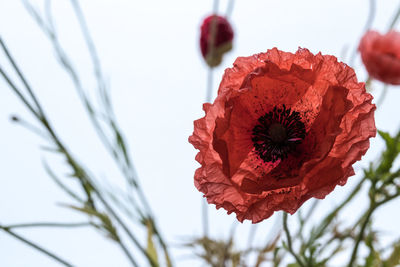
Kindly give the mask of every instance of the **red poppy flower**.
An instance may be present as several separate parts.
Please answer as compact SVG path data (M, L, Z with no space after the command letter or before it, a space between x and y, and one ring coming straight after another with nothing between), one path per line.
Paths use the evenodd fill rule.
M361 40L358 48L361 54L362 60L370 76L385 83L396 85L400 85L400 33L395 31L391 31L384 35L382 35L375 31L368 31Z
M208 65L212 67L216 66L220 64L222 60L223 54L231 50L232 49L233 31L231 26L227 19L221 16L215 15L211 15L206 18L203 22L201 29L200 44L201 52Z
M225 209L230 213L235 212L239 221L247 219L255 223L267 218L275 211L282 210L293 214L305 201L312 197L322 199L338 185L344 185L349 177L354 174L352 164L361 158L369 147L369 138L376 135L374 116L375 105L371 104L372 96L366 92L364 83L358 83L353 69L343 63L339 63L334 56L318 54L314 55L306 49L300 49L294 54L274 49L248 57L239 57L235 62L233 67L226 70L219 88L218 95L213 104L204 104L205 117L194 122L194 133L188 139L199 151L195 159L202 165L195 173L195 186L203 193L209 202Z

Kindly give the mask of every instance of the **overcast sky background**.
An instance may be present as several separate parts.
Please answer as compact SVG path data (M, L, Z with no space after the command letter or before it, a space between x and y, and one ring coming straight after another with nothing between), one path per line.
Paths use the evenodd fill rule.
M177 266L201 266L200 262L194 259L189 250L182 249L180 245L190 237L201 235L201 195L193 185L194 170L200 165L193 159L197 152L186 140L193 130L193 120L203 117L202 104L205 98L207 69L199 51L198 39L201 20L211 12L212 0L192 1L81 0L81 5L100 57L106 78L112 90L112 97L118 120L127 140L145 192L157 216L158 222L164 235L173 248L174 260ZM310 49L314 53L333 54L346 63L358 42L368 15L369 0L282 0L278 1L264 0L240 1L236 0L231 19L235 34L233 49L214 72L214 97L224 69L231 66L236 57L255 54L276 46L281 50L295 52L299 46ZM117 173L99 142L80 103L70 80L57 63L51 46L25 9L19 0L0 0L0 33L31 83L51 118L57 132L77 157L99 177L107 177L111 182ZM5 224L39 221L82 221L85 217L57 204L72 202L49 178L42 165L43 158L49 161L59 174L65 171L60 157L49 154L39 148L46 143L25 129L10 122L10 116L14 114L33 122L31 116L1 78L0 81L0 224ZM18 232L48 248L79 266L130 266L118 247L90 228L70 230L50 229L25 229ZM89 56L68 0L53 1L53 13L62 44L72 57L84 80L85 87L94 87ZM56 266L55 262L0 231L0 267ZM399 112L400 87L391 87L385 100L376 113L377 128L393 133L400 125ZM383 239L388 241L400 235L398 209L400 200L381 208L375 215L375 224ZM226 238L235 217L222 210L216 211L214 206L210 206L210 231L214 237ZM399 4L399 0L379 0L377 6L373 28L384 32ZM358 179L353 176L345 187L339 187L324 200L318 210L320 215L341 200ZM257 226L256 244L267 239L277 214ZM236 236L239 248L245 246L250 223L246 222L238 226ZM375 159L382 147L382 141L376 138L361 166ZM358 199L347 211L347 218L351 219L366 207L366 199ZM365 81L366 75L358 55L354 65L360 81ZM382 83L373 82L373 96L378 97L382 90ZM228 0L220 0L220 12L224 14ZM0 65L7 66L4 55L0 53ZM36 7L43 7L43 1L31 1Z

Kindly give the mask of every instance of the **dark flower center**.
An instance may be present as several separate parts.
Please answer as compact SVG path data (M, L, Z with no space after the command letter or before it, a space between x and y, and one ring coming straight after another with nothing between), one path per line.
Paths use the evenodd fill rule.
M288 157L288 154L295 150L295 147L302 142L305 137L305 125L301 120L300 113L287 108L283 104L283 108L279 108L275 106L273 110L260 117L258 120L258 124L252 129L252 140L256 151L260 158L265 162L274 162L280 159L282 160Z

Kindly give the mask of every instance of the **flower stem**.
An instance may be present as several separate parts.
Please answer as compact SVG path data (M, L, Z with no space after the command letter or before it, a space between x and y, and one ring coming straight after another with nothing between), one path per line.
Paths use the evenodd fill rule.
M382 92L379 97L379 98L376 103L377 108L379 108L382 104L383 103L388 91L388 86L386 83L383 88Z
M300 267L305 267L305 266L302 261L297 255L294 251L292 246L292 242L290 232L287 223L287 217L288 217L286 212L284 212L283 217L283 227L286 234L288 246L288 249L290 253L296 260L296 261Z
M370 29L375 18L376 12L376 0L370 0L368 16L363 29L362 34L363 34L369 30ZM357 48L354 48L350 57L349 64L350 66L354 67L354 62L357 52Z
M226 11L225 16L226 18L230 18L232 14L234 6L235 0L229 0L228 2Z
M126 225L114 210L111 206L105 199L97 188L93 188L93 189L97 196L100 201L111 215L117 222L122 228L132 241L135 245L146 257L149 261L152 267L157 267L158 265L143 247L139 242L137 239ZM133 260L132 258L129 259ZM133 265L137 266L136 264ZM120 245L122 244L121 242Z
M400 15L400 5L396 12L389 26L389 31L394 28L395 24L396 24L398 19L399 19Z
M7 227L3 226L0 225L0 229L4 231L10 235L26 244L39 251L43 253L48 256L62 265L69 267L72 267L73 265L66 261L62 259L56 255L49 251L30 241L17 234L12 231Z
M211 67L208 68L207 77L207 89L206 93L205 102L210 103L212 98L213 86L213 68Z
M347 266L349 267L353 267L354 262L356 259L358 248L362 239L363 239L365 230L369 222L369 220L373 212L376 208L378 206L374 203L371 203L371 204L364 217L363 223L362 225L359 233L356 240L349 263Z
M39 116L44 116L44 114L40 104L37 99L33 92L31 87L27 81L11 55L5 44L0 37L0 44L7 58L16 72L18 76L21 80L35 105L37 109L37 112Z
M323 219L321 224L317 230L315 234L312 233L308 242L307 241L307 246L309 246L314 243L315 240L321 236L340 210L355 197L360 190L364 182L367 178L363 177L356 186L346 199L330 213Z
M31 223L15 224L4 226L2 227L9 229L21 228L40 227L54 227L71 228L87 226L91 226L93 224L89 222L73 223L56 223L40 222L38 223Z

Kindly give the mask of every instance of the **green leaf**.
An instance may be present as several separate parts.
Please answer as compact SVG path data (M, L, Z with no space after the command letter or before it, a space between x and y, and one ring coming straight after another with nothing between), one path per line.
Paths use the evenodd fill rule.
M365 266L363 267L381 267L382 265L379 253L375 251L371 251L369 255L366 259Z
M383 267L394 267L400 265L400 241L399 241L393 245L393 250L391 254L388 259L383 262Z
M383 138L387 146L391 146L394 142L394 140L390 135L389 133L379 130L377 130L378 134Z
M147 248L146 250L151 259L158 265L159 265L158 260L157 250L156 249L153 241L154 231L153 225L151 221L152 220L146 220L147 234ZM167 262L169 259L168 257ZM170 265L170 262L169 263Z
M382 154L382 159L381 163L377 169L376 172L377 175L383 174L389 172L392 166L394 161L398 155L400 151L400 143L398 139L399 138L395 138L391 137L389 133L378 130L378 134L383 138L386 144L386 148L387 148Z

